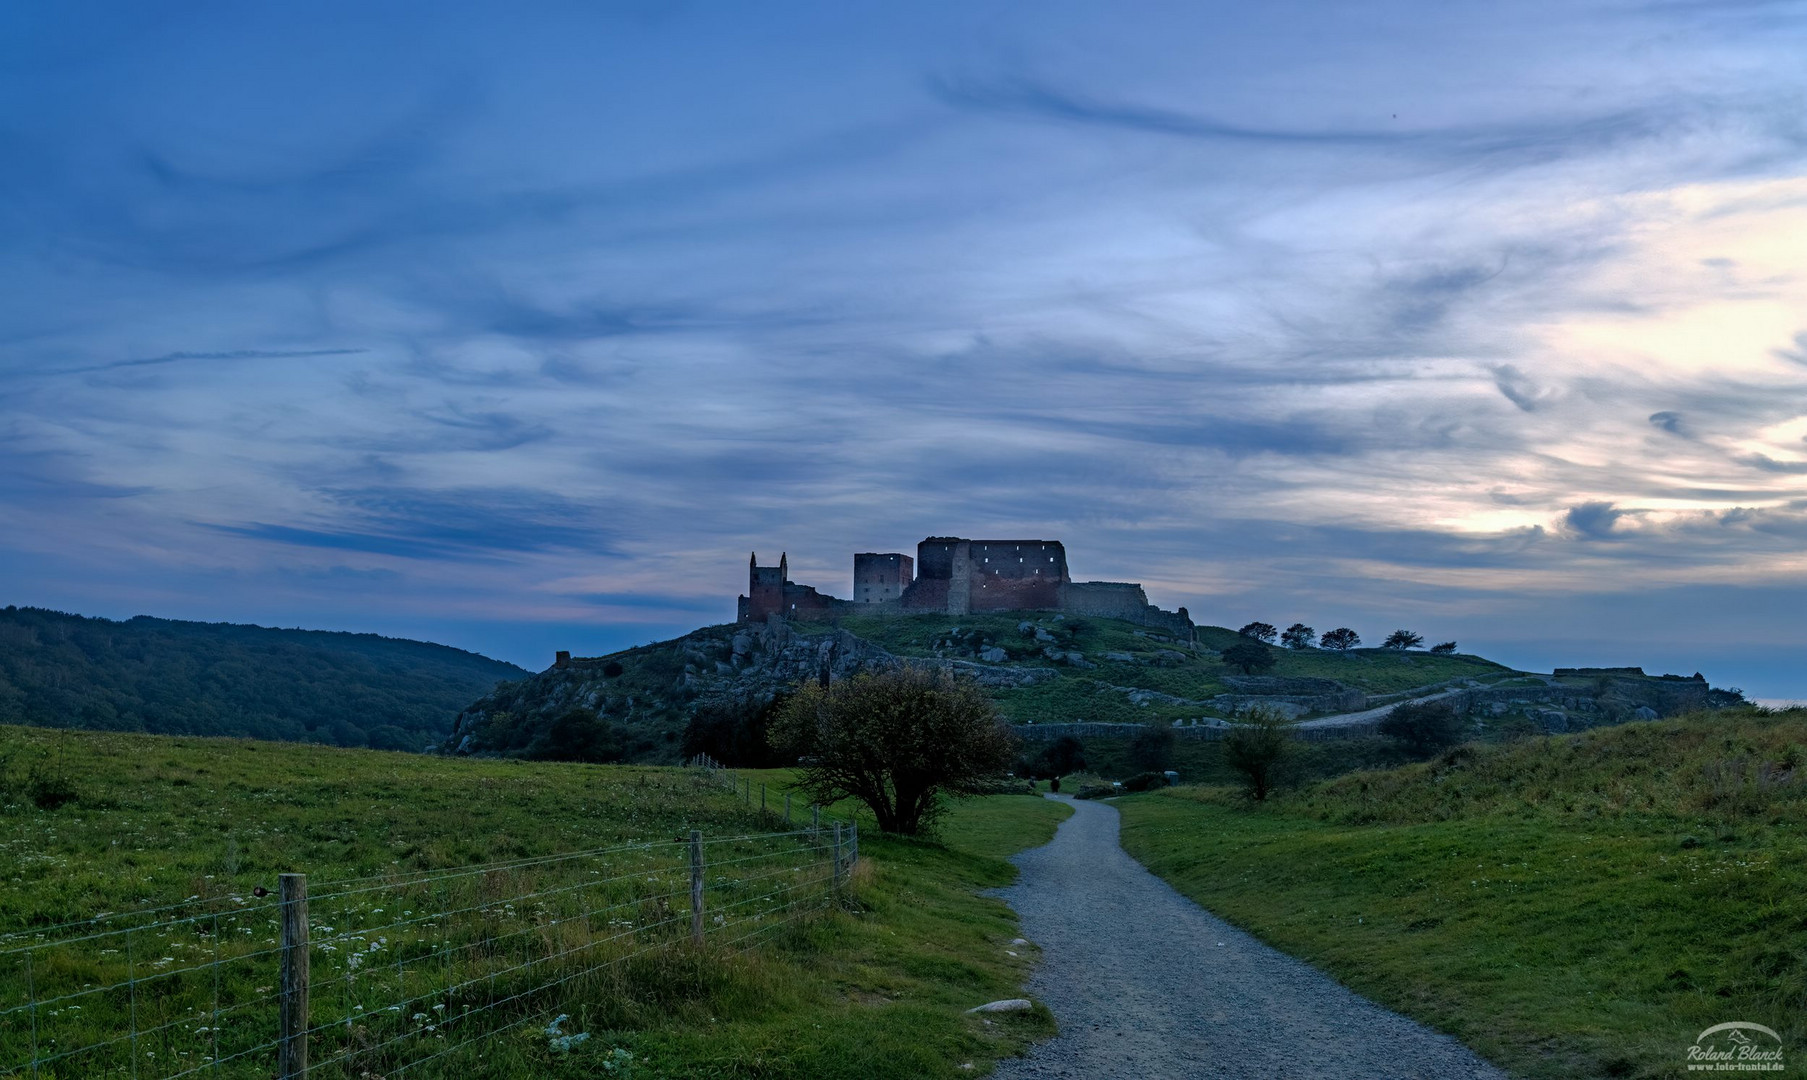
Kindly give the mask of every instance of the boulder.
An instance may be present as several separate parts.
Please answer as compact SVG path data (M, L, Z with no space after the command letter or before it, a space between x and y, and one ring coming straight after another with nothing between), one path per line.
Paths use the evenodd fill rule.
M1033 1003L1027 999L1018 998L993 1001L968 1010L967 1013L990 1013L1030 1011L1033 1007Z
M1008 654L1003 648L994 646L982 650L979 654L979 659L992 663L1002 663L1008 659Z

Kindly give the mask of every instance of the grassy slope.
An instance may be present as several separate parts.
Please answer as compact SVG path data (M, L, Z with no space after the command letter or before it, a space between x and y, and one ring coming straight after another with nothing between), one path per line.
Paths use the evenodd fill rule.
M1186 650L1133 623L1090 617L1057 620L1049 614L1013 613L963 616L842 617L837 625L900 656L931 656L952 629L981 632L986 643L1006 648L1013 663L1055 669L1061 677L1034 687L993 692L1001 712L1014 721L1058 722L1062 721L1141 722L1199 716L1199 707L1153 703L1138 707L1110 686L1143 688L1196 700L1231 691L1221 680L1230 671L1212 654L1191 655L1180 661L1160 660L1157 653ZM1390 693L1456 678L1487 678L1507 673L1509 669L1477 657L1364 649L1341 652L1275 650L1277 665L1268 675L1332 678L1369 693ZM1023 636L1017 626L1028 620L1054 633L1058 649L1082 651L1098 668L1079 669L1057 665L1040 655L1044 644ZM1241 640L1232 630L1201 626L1198 641L1213 651ZM1104 653L1128 653L1141 662L1107 661ZM943 648L943 656L971 655Z
M0 726L0 756L11 756L13 779L36 766L58 766L77 780L81 799L50 813L16 797L0 798L0 931L267 883L279 870L305 869L319 882L384 871L429 869L669 836L694 826L712 835L765 827L716 785L675 770L440 759L274 743L66 732ZM485 1050L485 1078L597 1076L600 1052L619 1046L636 1054L638 1077L959 1077L1053 1030L1045 1010L987 1025L962 1010L990 999L1017 995L1030 957L1004 954L1016 924L1008 908L976 890L1007 883L1014 872L1000 856L1045 841L1067 808L1024 795L961 802L946 822L944 845L866 835L848 911L809 922L747 956L641 965L626 984L591 983L566 1006L576 1029L594 1032L593 1053L551 1058L541 1037L506 1036Z
M1762 786L1754 778L1757 766L1799 761L1807 744L1807 712L1770 717L1721 715L1626 726L1474 750L1458 760L1347 775L1251 810L1229 789L1181 788L1122 800L1125 848L1187 895L1287 952L1312 961L1361 993L1440 1028L1523 1076L1682 1076L1683 1050L1708 1025L1737 1018L1781 1031L1799 1076L1807 1040L1807 786L1804 767Z

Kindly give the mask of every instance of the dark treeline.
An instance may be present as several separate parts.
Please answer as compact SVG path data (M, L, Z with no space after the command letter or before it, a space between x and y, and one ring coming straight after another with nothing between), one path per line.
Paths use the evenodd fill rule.
M375 635L174 621L141 616L121 622L9 605L0 614L0 723L173 734L238 736L385 749L419 750L445 736L459 710L503 679L518 679L527 673L516 666L445 646Z

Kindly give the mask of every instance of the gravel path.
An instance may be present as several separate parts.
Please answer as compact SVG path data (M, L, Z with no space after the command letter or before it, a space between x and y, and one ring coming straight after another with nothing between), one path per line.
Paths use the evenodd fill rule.
M1257 1078L1261 1080L1407 1080L1505 1080L1505 1075L1456 1042L1360 997L1304 963L1279 953L1199 908L1129 857L1118 844L1119 814L1110 804L1076 800L1074 815L1061 825L1053 842L1015 857L1022 874L1015 885L997 892L1020 914L1024 935L1043 949L1042 961L1030 979L1029 992L1053 1011L1062 1034L1031 1049L1027 1058L1002 1061L994 1075L1002 1079L1062 1077L1113 1080L1135 1078Z
M1395 703L1360 711L1323 717L1298 723L1296 727L1306 729L1344 727L1376 722L1393 710L1399 703ZM1438 700L1463 692L1463 688L1457 688L1426 696L1410 699L1414 704Z

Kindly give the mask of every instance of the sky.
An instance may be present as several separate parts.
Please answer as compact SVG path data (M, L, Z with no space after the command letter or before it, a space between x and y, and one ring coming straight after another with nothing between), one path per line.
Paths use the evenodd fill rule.
M386 633L456 644L539 670L559 647L590 655L732 619L750 550L830 593L849 595L852 551L909 551L928 534L1061 539L1077 579L1142 581L1152 602L1210 624L1349 625L1373 643L1398 626L1516 665L1641 664L1772 697L1807 697L1807 2L1469 3L559 3L60 3L0 7L0 601L119 618L134 614Z

